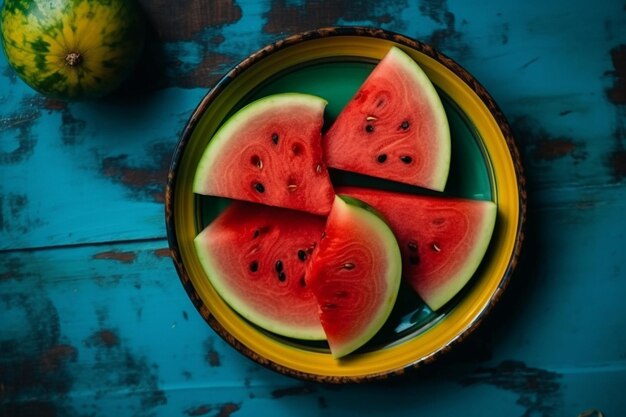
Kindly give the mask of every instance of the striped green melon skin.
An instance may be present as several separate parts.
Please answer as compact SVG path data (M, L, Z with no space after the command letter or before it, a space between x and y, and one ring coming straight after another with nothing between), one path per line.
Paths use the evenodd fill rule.
M50 97L72 100L100 97L109 93L119 86L127 77L139 58L144 42L144 22L137 4L132 0L31 0L5 0L0 17L3 45L9 64L26 83L39 92Z

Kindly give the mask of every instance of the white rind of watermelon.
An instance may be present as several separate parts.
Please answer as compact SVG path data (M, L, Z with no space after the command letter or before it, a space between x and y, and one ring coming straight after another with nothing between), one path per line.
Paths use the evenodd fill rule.
M398 293L401 280L401 262L400 251L394 235L383 219L362 202L348 197L336 197L326 224L325 235L314 251L306 284L314 294L320 309L320 318L333 357L338 359L347 355L366 344L381 328L388 318L394 306Z
M438 94L429 78L418 64L398 47L391 47L389 51L377 65L344 108L324 136L323 143L326 163L330 167L441 191L445 188L449 172L451 147L449 126L445 110Z
M221 126L209 142L198 163L193 183L193 191L199 194L224 197L325 215L330 211L334 196L332 185L322 156L321 133L326 100L316 96L298 93L281 93L258 99L238 111Z

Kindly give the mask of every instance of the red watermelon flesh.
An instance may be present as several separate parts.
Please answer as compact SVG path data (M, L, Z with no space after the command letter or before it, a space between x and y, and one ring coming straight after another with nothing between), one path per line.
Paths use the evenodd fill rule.
M324 215L330 211L334 196L332 185L322 157L321 132L326 101L318 97L296 93L284 93L265 97L248 105L229 118L211 139L198 164L194 180L193 189L195 193L231 198L298 210Z
M332 210L327 220L325 234L315 249L307 278L307 285L314 294L320 308L320 317L333 357L340 358L361 347L375 335L389 316L397 296L401 279L400 254L396 241L391 231L384 221L361 202L352 199L336 197Z
M318 306L313 295L306 285L305 274L313 250L324 230L326 218L302 212L239 201L235 201L199 234L194 241L199 259L212 285L223 300L241 315L262 328L284 336L309 340L322 340L326 337L319 321Z
M450 159L450 137L448 121L441 100L429 79L414 60L397 47L392 47L374 69L325 134L323 142L326 163L330 167L442 191L448 178Z
M357 187L339 187L337 192L362 200L376 209L386 218L398 241L402 255L403 277L432 310L437 310L449 301L465 286L477 269L487 250L495 225L497 207L493 202L458 198L407 194Z

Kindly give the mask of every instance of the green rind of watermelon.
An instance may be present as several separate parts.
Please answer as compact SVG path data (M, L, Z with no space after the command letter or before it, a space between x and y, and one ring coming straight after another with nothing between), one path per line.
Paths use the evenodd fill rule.
M283 93L265 97L249 104L228 119L219 129L210 141L198 164L193 184L193 191L200 194L225 197L325 215L330 211L334 197L334 191L323 159L321 145L321 132L324 110L327 103L324 99L311 95L296 93Z
M440 309L462 290L475 273L486 253L494 230L497 214L497 206L492 202L457 198L407 194L359 187L338 187L337 192L365 201L379 211L386 219L398 241L402 253L403 277L432 310Z
M323 143L326 162L329 167L441 191L445 188L449 172L451 147L449 125L443 105L432 83L417 63L399 48L393 46L371 73L341 112L324 136Z
M127 79L141 55L145 36L145 19L136 0L68 0L46 1L5 0L0 17L1 38L8 62L18 76L31 87L40 93L50 97L68 100L81 100L101 97L112 92ZM73 66L64 61L69 53L80 54L80 63Z
M306 285L305 273L314 248L323 233L325 218L292 210L235 201L195 238L194 243L199 260L211 284L223 300L243 317L260 327L279 335L304 340L325 340L325 334L319 320L317 301ZM282 266L277 267L279 260Z
M341 358L353 352L368 342L380 329L390 315L398 294L401 278L401 263L400 252L395 237L383 219L369 209L361 202L356 203L353 199L336 197L333 206L326 223L325 236L319 243L314 252L307 279L307 285L314 294L320 309L320 318L333 358Z

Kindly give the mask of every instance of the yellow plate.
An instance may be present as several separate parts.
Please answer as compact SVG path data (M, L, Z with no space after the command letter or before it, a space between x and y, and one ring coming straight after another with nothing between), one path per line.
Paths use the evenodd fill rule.
M339 383L388 377L432 361L472 331L500 297L516 265L522 243L526 204L524 181L519 155L508 124L489 94L470 74L452 60L426 45L400 35L380 30L342 27L321 29L293 36L270 45L253 54L230 71L202 100L188 122L173 156L166 192L166 222L170 247L179 276L193 303L212 328L237 350L259 363L285 374L311 380ZM362 349L340 361L334 360L324 346L289 340L268 333L247 322L225 304L208 281L194 250L193 237L226 206L221 199L196 196L192 191L192 180L201 154L216 130L233 112L259 96L284 91L298 91L320 95L329 101L327 116L332 120L378 61L382 58L392 45L400 47L420 64L440 93L451 125L452 141L451 173L445 192L452 195L493 200L498 206L497 223L489 250L478 271L463 291L441 311L433 312L417 300L404 295L394 317L376 338Z

